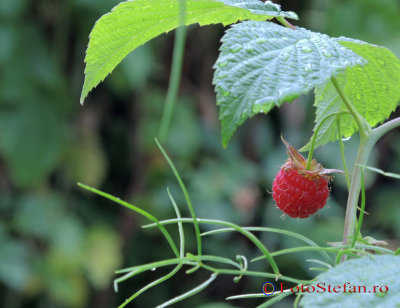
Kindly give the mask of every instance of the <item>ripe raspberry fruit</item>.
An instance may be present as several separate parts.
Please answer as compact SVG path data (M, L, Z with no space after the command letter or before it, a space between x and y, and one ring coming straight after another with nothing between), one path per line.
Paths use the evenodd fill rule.
M313 214L325 206L329 193L328 184L331 178L328 174L334 172L343 172L335 169L325 169L313 159L308 171L306 167L308 161L296 150L282 138L286 146L289 158L276 175L273 184L273 197L278 208L291 217L305 218Z

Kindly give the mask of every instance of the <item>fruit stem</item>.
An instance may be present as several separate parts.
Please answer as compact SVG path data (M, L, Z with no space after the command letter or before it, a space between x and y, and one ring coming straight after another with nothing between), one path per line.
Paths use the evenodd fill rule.
M320 130L322 126L330 117L335 116L339 117L343 114L348 114L351 112L347 111L341 111L339 112L333 113L328 115L324 118L320 122L316 128L313 135L311 143L311 145L307 161L306 170L310 170L314 150L317 137ZM339 136L340 138L342 137L340 136Z
M344 170L345 174L346 182L348 190L350 190L350 179L347 167L347 165L344 150L344 146L342 138L341 128L340 123L340 118L336 118L338 119L336 120L337 126L338 136L342 160Z
M368 124L368 127L364 118L365 117L362 117L354 107L350 100L348 99L340 85L338 81L335 77L332 77L331 80L339 95L349 111L350 111L354 118L357 124L359 131L361 140L369 138L368 137L369 132L370 134L371 129Z

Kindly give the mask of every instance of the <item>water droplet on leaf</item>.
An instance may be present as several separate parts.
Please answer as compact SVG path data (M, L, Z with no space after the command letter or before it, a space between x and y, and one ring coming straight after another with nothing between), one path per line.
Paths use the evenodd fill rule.
M313 70L313 68L312 64L308 63L305 67L305 71L309 72Z
M347 141L351 139L351 136L344 138L342 138L342 141Z
M286 61L286 59L287 61L290 55L289 52L285 52L287 51L284 52L281 54L282 60Z
M302 49L303 52L307 53L312 52L312 48L308 46L303 46Z

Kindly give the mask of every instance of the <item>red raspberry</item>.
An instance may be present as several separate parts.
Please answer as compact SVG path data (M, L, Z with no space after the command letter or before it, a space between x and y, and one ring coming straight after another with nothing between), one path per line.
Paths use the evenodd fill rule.
M311 162L309 169L307 169L307 160L295 149L282 138L286 146L289 158L279 171L276 176L273 183L273 199L275 200L277 207L281 209L284 213L292 217L306 218L325 206L329 193L328 184L331 178L328 174L334 172L344 172L334 169L325 169L313 159Z
M275 201L277 206L285 213L291 217L296 217L305 218L313 214L325 206L327 199L329 195L328 182L325 178L319 177L321 178L312 179L302 175L295 169L291 160L289 160L282 167L277 174L273 183L273 198Z

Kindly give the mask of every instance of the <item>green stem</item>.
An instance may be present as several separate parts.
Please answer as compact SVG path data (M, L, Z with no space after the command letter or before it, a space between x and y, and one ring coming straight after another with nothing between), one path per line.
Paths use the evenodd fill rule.
M287 27L293 30L296 30L296 28L289 22L284 18L282 17L277 17L276 19L283 25L286 27Z
M280 293L280 294L268 300L264 303L260 305L259 305L255 308L264 308L269 307L278 302L284 299L284 298L289 296L292 295L292 292L283 292L285 293Z
M219 225L225 226L234 229L248 238L263 254L270 264L273 270L276 275L276 277L280 277L279 269L274 259L271 254L261 241L252 233L245 229L233 223L220 220L196 218L197 222L200 223ZM186 223L190 223L194 222L194 219L183 218L181 219L171 219L165 220L160 222L162 225L176 223L180 221ZM157 226L156 224L151 224L147 225L141 227L146 228Z
M186 187L181 178L175 166L164 149L161 145L157 139L154 139L156 143L173 172L179 184L186 201L188 208L193 219L193 222L197 241L197 245L198 253L200 256L202 253L202 245L201 241L200 230L196 215L189 195L187 191Z
M89 186L85 185L81 183L78 183L78 186L82 187L82 188L92 192L105 198L115 202L129 209L134 211L139 214L154 222L157 226L166 239L174 253L177 257L180 255L178 250L172 238L168 232L163 225L161 225L158 219L146 211L143 210L131 204L109 194L101 191Z
M182 222L178 223L178 230L180 238L180 257L184 257L185 253L185 241L183 227ZM178 207L168 188L167 187L167 192L174 208L177 218L180 219L181 217L181 215Z
M359 131L361 140L368 138L368 134L369 132L366 126L365 125L365 120L358 112L354 107L350 100L348 99L340 85L338 81L335 77L332 77L331 80L339 95L349 111L350 111L354 118L357 124Z
M156 307L157 308L162 308L166 307L183 300L194 295L198 293L204 289L214 281L218 275L219 274L215 272L210 276L211 277L199 285L189 291L182 294L181 295L171 299Z
M183 61L185 40L186 38L186 27L184 26L185 22L186 10L186 5L184 0L180 0L180 10L179 25L181 26L176 29L176 35L174 43L172 66L170 76L170 81L165 102L164 107L163 113L159 130L159 139L164 143L167 137L170 124L177 98L181 76L182 65Z
M353 171L347 205L345 222L343 240L344 245L348 243L349 239L354 237L356 221L356 213L358 200L361 187L361 175L362 167L359 165L366 165L368 158L373 147L380 138L390 130L400 126L400 117L383 124L369 132L365 138L361 138L356 160ZM342 261L346 259L343 257Z
M279 250L272 253L270 255L274 257L286 254L301 252L308 251L312 251L321 252L321 251L334 253L338 253L340 250L340 248L334 247L322 247L304 246L301 246L297 247ZM265 259L264 255L253 258L249 261L251 262L256 262Z
M343 242L344 245L348 243L349 238L353 237L357 219L356 211L357 213L357 206L361 184L361 168L357 164L366 164L370 153L373 147L376 142L375 138L371 138L372 130L366 124L365 126L366 120L358 112L345 94L338 81L334 76L331 80L343 102L354 118L358 126L360 137L360 145L358 151L355 165L353 171L347 203L344 229ZM343 256L342 260L343 262L347 256Z
M389 131L400 126L400 117L399 117L392 120L381 125L373 130L373 135L376 140L378 140L378 139Z
M246 271L244 272L240 270L225 269L221 269L217 268L204 264L202 264L201 267L210 271L216 272L219 274L242 275L246 276L261 277L272 278L272 279L276 278L275 274L262 272L254 271ZM300 280L282 275L280 275L279 278L281 280L296 283L300 283L304 284L309 282L308 281Z
M355 235L354 235L351 247L353 248L355 245L357 241L358 237L360 233L361 227L363 220L365 208L365 192L364 177L364 173L362 169L361 170L361 180L362 194L361 208L359 217L355 233Z
M262 227L243 227L243 229L250 231L254 231L267 232L276 233L286 235L291 237L296 238L314 247L319 247L315 242L308 238L295 232L293 232L286 230L274 228ZM235 229L231 228L220 228L222 229L217 229L205 232L202 233L201 236L205 236L209 235L222 233L227 232L235 231ZM332 260L326 252L321 252L321 254L328 262L332 263Z
M342 138L341 128L340 123L340 119L341 118L337 119L337 124L338 136L341 154L343 165L344 170L345 174L346 182L348 190L350 190L350 179L347 167L347 165L344 150L344 146Z
M343 114L348 114L351 112L347 111L339 111L341 112L332 113L328 115L320 121L317 127L314 132L311 143L311 145L307 161L307 165L305 169L310 170L314 150L317 137L320 130L323 124L331 117L336 116L338 117L342 115Z
M176 258L159 261L133 267L122 269L115 272L118 273L128 273L115 280L119 283L127 280L140 273L147 271L151 269L180 264L187 265L194 265L196 262L201 268L221 274L239 275L270 278L274 279L276 278L276 274L263 271L250 271L248 270L244 271L238 263L230 259L209 255L196 256L187 254L188 256L181 258ZM218 268L202 263L206 261L211 262L224 263L222 264L231 265L238 269L222 268ZM305 280L300 280L280 274L279 279L285 281L305 284L309 282Z
M129 304L132 301L141 294L151 288L165 281L173 276L179 271L183 264L181 263L179 263L172 271L167 274L148 284L135 293L130 297L124 301L125 302L118 307L118 308L122 308Z
M344 228L343 243L344 245L348 243L349 238L353 237L355 228L356 220L356 216L357 206L361 184L361 167L359 167L359 164L366 164L370 153L375 143L370 137L366 139L361 139L352 175L351 183L347 202L346 215Z

